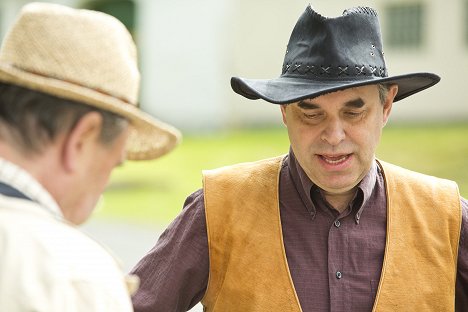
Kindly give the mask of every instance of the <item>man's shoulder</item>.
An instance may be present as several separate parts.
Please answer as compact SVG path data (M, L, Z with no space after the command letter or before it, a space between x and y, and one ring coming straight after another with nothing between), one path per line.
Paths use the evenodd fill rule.
M383 173L383 177L386 185L387 195L391 198L399 198L404 201L410 201L417 198L420 205L426 205L431 206L431 203L444 203L444 205L436 205L439 207L444 207L444 210L460 211L460 207L461 199L457 183L453 181L417 172L384 162L378 161L379 165Z
M83 274L92 271L89 278L98 273L118 270L118 263L106 249L90 237L81 231L77 227L48 214L42 212L43 208L37 204L29 201L24 201L25 210L20 207L5 207L6 201L0 201L0 240L4 242L1 257L5 262L7 257L16 262L18 266L26 266L33 265L39 267L46 267L50 265L57 268L53 271L57 274L69 275L68 278L72 278L75 274L83 279L87 278ZM21 203L19 200L14 203Z
M381 170L382 168L385 176L390 177L390 176L400 180L404 180L407 182L418 182L418 184L426 183L431 184L437 184L452 185L450 186L456 185L456 182L448 179L442 178L419 172L390 163L380 160L376 160Z
M25 304L34 307L44 303L49 304L54 300L54 295L59 292L68 294L67 299L75 303L79 301L85 304L97 303L101 302L107 304L117 303L128 306L130 312L130 304L124 282L123 273L114 259L104 248L77 228L62 221L48 214L36 213L31 209L10 209L19 207L5 206L10 203L0 200L0 288L7 284L9 291L16 296L10 296L6 293L0 294L0 299L3 305L18 307L18 293L21 298L27 298ZM40 212L42 207L30 201L24 201L24 208L34 208ZM21 201L15 200L12 204L17 204ZM94 311L94 307L86 310Z
M67 274L70 279L78 279L91 281L98 280L102 277L109 276L120 277L121 273L120 264L108 248L97 241L74 225L62 222L55 223L52 231L47 236L49 237L43 237L45 243L50 249L50 255L54 260L64 265L67 269ZM56 237L52 243L50 235Z

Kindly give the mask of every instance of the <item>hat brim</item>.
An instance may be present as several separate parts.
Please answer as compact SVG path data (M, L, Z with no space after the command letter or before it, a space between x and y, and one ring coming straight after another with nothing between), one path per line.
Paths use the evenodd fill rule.
M319 80L291 77L281 77L273 79L248 79L237 77L231 77L231 88L237 93L249 99L262 99L274 104L284 104L296 102L304 99L313 98L329 93L355 87L381 83L390 84L397 84L399 88L394 101L395 102L428 88L434 85L440 81L440 77L432 73L413 73L409 74L390 77L370 77L359 79L327 79Z
M117 98L98 91L93 89L62 80L35 74L7 65L0 63L0 81L17 85L45 93L62 98L76 101L108 111L124 117L128 119L132 126L132 131L127 142L126 151L128 160L147 160L157 158L169 152L179 143L181 136L180 132L173 127L151 116L140 110L135 106Z

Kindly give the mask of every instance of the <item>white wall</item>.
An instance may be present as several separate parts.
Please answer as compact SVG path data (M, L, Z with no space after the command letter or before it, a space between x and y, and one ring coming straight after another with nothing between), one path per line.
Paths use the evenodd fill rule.
M284 56L291 31L300 15L307 6L308 1L275 0L277 1L259 0L236 0L236 12L231 12L233 21L230 26L234 34L231 51L229 56L230 70L227 74L226 82L229 86L228 100L230 112L229 124L235 126L244 125L281 124L281 116L279 106L260 100L252 101L240 96L232 91L229 83L231 76L238 76L246 78L261 79L278 78L281 73Z
M427 71L436 73L442 78L439 84L421 93L404 100L393 108L393 117L394 121L422 121L426 120L439 121L468 121L468 108L467 87L466 75L468 70L468 46L463 37L467 17L463 15L465 11L462 7L464 0L449 0L445 1L427 1L427 26L423 49L414 51L391 50L387 49L388 64L393 74L415 71Z
M228 18L232 1L206 0L193 1L177 0L138 0L137 38L141 56L142 86L141 100L143 108L166 121L185 129L206 129L222 127L229 116L226 103L226 93L229 87L224 78L228 71L227 66L228 50L231 34L227 31L230 22Z

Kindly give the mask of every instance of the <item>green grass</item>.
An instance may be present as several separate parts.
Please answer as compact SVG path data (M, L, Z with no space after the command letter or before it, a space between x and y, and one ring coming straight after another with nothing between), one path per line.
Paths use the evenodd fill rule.
M453 125L411 126L390 127L384 130L382 141L377 151L377 157L382 159L423 173L453 180L459 184L461 194L468 199L468 124L455 124Z
M156 161L128 162L122 167L116 169L112 175L110 184L104 195L104 203L94 215L98 218L112 218L157 224L166 224L177 215L182 208L185 198L191 193L201 187L201 170L214 168L239 162L256 160L287 153L289 146L286 130L282 128L276 129L258 129L226 132L201 136L185 135L182 144L173 152ZM468 125L443 125L429 126L419 125L417 126L395 126L385 128L382 141L377 152L379 158L417 171L458 181L463 196L468 197Z
M209 169L244 161L250 161L278 155L288 151L289 146L286 129L270 129L267 130L234 131L197 136L193 135L184 135L183 142L171 153L155 161L133 162L126 162L123 167L116 169L112 175L110 184L104 196L104 204L102 209L96 213L97 217L123 218L146 222L165 224L175 216L182 208L185 198L190 194L201 187L202 169Z

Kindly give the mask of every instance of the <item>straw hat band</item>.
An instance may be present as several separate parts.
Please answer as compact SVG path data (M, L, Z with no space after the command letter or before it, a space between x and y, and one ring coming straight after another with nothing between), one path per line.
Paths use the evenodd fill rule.
M62 77L60 77L57 75L44 74L37 71L25 69L25 68L15 65L11 64L5 65L7 64L2 64L2 66L8 66L27 73L51 79L55 79L59 81L64 82L75 85L75 86L80 87L86 88L94 91L106 96L110 96L130 105L137 106L137 104L132 104L129 100L124 98L125 97L118 96L114 94L111 94L100 88L93 87L88 85L84 85L78 82Z

